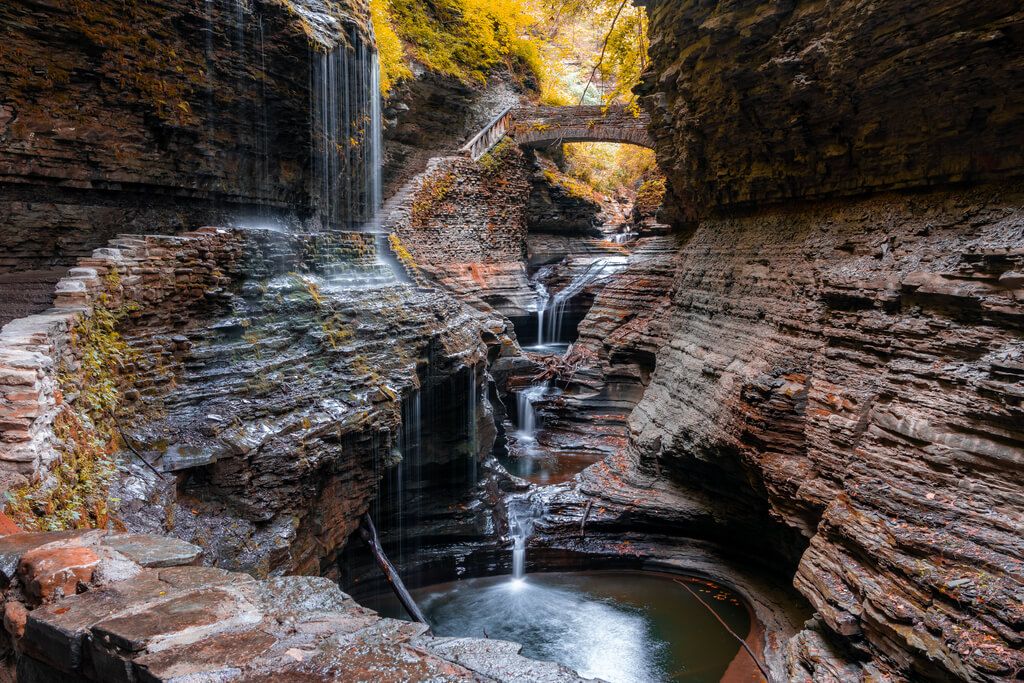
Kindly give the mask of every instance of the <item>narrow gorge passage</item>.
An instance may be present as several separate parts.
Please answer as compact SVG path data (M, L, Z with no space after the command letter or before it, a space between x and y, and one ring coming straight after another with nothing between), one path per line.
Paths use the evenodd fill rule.
M605 683L1011 683L1024 677L1024 10L1016 0L771 2L636 0L98 0L50 3L0 2L0 582L0 682L211 683L271 681Z

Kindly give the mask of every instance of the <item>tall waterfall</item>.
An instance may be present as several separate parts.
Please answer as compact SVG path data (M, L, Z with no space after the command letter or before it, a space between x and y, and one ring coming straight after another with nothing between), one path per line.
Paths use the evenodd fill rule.
M377 52L352 28L349 33L349 41L354 47L339 46L328 52L317 55L313 63L311 89L312 182L311 207L322 229L339 229L374 228L382 197L382 123L379 67Z

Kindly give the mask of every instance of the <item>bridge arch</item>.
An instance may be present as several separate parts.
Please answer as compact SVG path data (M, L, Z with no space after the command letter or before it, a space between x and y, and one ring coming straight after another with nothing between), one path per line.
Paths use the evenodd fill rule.
M650 120L646 112L633 112L620 105L607 107L596 105L577 106L542 106L517 108L512 110L511 133L520 145L534 147L548 146L554 144L580 142L604 142L632 144L652 148L654 143L648 131Z

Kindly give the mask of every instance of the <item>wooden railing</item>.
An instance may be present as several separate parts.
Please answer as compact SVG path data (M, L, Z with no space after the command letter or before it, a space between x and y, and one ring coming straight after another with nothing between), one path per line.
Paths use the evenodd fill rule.
M471 157L474 161L482 157L499 141L507 134L512 122L512 106L509 105L475 136L461 148L460 152L464 155Z

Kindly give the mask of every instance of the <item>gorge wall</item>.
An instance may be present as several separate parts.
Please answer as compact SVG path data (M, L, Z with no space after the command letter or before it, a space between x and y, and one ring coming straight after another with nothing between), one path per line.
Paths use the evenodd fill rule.
M1024 407L1024 184L1024 124L1022 10L1016 2L969 3L951 0L940 3L650 3L652 65L641 88L660 162L669 180L668 208L684 235L655 373L631 421L631 441L625 457L584 475L594 482L617 469L616 487L654 475L686 504L693 534L713 537L706 525L774 543L779 566L795 571L794 583L818 614L786 647L784 679L795 681L908 680L1018 680L1022 674L1024 495Z
M318 0L178 0L134 4L91 0L65 3L5 3L0 9L0 28L5 46L0 60L0 196L0 219L6 227L0 240L0 271L67 266L121 232L176 232L212 224L322 221L344 225L358 218L370 155L370 129L362 122L375 98L367 7L364 2L323 3ZM331 109L345 130L318 130L315 124ZM336 159L320 153L329 141L342 145ZM345 196L335 207L327 193Z

